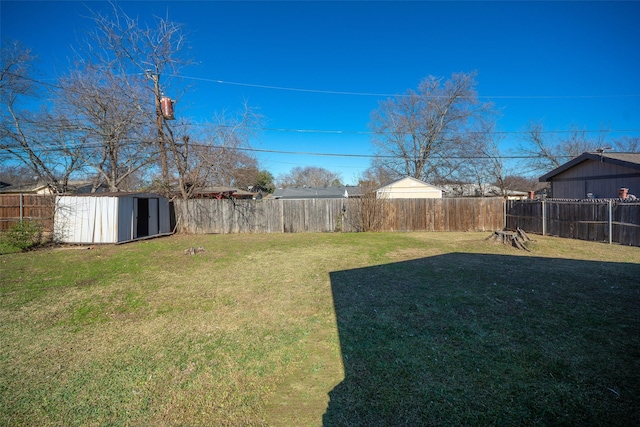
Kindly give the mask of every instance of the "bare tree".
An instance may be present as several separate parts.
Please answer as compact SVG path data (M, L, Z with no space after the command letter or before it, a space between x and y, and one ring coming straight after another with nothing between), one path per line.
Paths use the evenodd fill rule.
M310 187L326 187L330 186L341 185L341 179L340 174L320 167L310 166L305 167L297 166L292 169L289 173L278 176L278 187L301 187L305 186Z
M258 169L256 160L245 151L249 146L249 141L254 135L254 131L259 125L262 118L256 111L245 104L243 109L238 115L230 117L223 112L214 116L213 121L202 128L198 134L190 133L195 126L185 122L175 128L176 132L169 128L167 134L167 146L174 165L175 178L181 198L190 198L198 190L209 184L225 185L232 186L243 180L242 172L250 168Z
M431 76L421 82L417 91L408 90L405 94L380 102L378 109L372 112L370 126L374 134L372 141L377 150L376 166L386 170L397 178L408 176L427 181L438 182L451 179L457 172L464 162L466 144L471 136L477 133L486 134L487 116L492 114L492 104L479 102L476 90L475 73L456 73L448 80Z
M484 132L475 132L468 135L464 146L459 147L455 155L459 156L462 162L455 174L453 183L460 184L474 184L476 195L483 197L489 195L504 195L503 186L500 185L504 175L505 165L499 146L500 139L494 131L492 123L487 122ZM494 183L498 183L498 187L501 189L500 194L494 194L487 189Z
M64 191L70 175L81 168L93 171L95 189L104 182L113 191L130 189L133 177L143 175L148 167L159 160L160 184L154 188L166 194L171 194L175 183L181 197L190 197L195 190L210 183L231 185L249 180L249 171L257 170L257 160L245 150L261 116L246 106L241 115L229 117L222 113L215 116L213 122L203 127L183 119L176 122L169 121L161 107L161 99L174 74L181 68L192 63L186 54L183 27L165 18L156 18L151 28L128 16L112 2L111 14L92 12L90 18L96 26L86 42L77 48L70 72L60 79L58 84L49 86L55 90L54 103L48 112L37 115L19 110L17 100L30 94L34 81L28 77L28 66L32 59L29 51L3 48L2 77L2 103L8 107L2 111L0 156L8 156L21 161L45 179L55 191Z
M525 138L524 145L521 145L520 150L522 153L529 157L528 165L530 170L537 173L544 173L554 169L585 152L593 152L606 145L605 138L606 131L601 131L594 136L590 136L588 132L574 128L568 136L558 137L554 134L545 132L541 123L531 123L528 127Z
M60 81L60 87L54 109L56 116L51 118L66 135L66 140L72 140L72 143L61 142L68 151L79 147L83 148L75 154L95 171L94 190L102 183L106 184L110 191L130 190L127 186L130 176L154 160L154 153L149 142L149 121L142 107L144 98L144 82L141 77L119 74L119 70L102 63L82 62L80 68L72 71Z
M389 184L399 177L375 162L363 172L359 179L359 185L364 187L373 188L377 189L385 185Z
M383 227L385 216L385 210L388 204L388 198L383 194L378 194L376 190L382 186L370 169L364 172L359 180L358 185L361 191L359 197L349 198L346 202L346 221L357 231L380 231Z
M502 181L504 186L507 190L520 191L532 191L541 186L537 178L533 177L528 177L520 175L509 174L504 177Z
M42 101L36 94L44 94L48 91L36 83L32 76L32 66L34 58L30 51L17 41L3 41L0 57L0 102L2 106L0 114L0 158L10 162L17 162L29 168L34 175L45 183L55 193L65 192L70 175L82 167L82 163L76 155L76 151L63 150L58 143L59 132L53 131L47 115L31 111L27 106L29 102Z
M616 140L612 141L613 146L615 150L621 152L636 153L640 152L640 137L634 137L624 136Z
M110 14L91 12L91 18L96 25L96 29L92 34L85 51L96 63L107 64L112 68L116 68L123 74L134 74L147 77L152 84L146 87L153 102L151 109L144 105L144 111L149 114L149 119L155 126L155 142L159 154L162 184L166 192L170 190L170 176L169 151L174 151L167 144L180 144L175 140L169 141L173 132L161 109L161 100L163 93L170 85L170 80L163 84L163 78L177 74L179 70L194 63L187 54L186 36L182 25L165 18L155 17L154 25L150 27L140 23L139 19L130 17L120 8L112 3L112 9Z

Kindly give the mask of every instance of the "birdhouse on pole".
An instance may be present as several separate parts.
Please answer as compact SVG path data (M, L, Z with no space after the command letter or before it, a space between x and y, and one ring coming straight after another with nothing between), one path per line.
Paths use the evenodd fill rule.
M165 120L173 120L175 119L174 114L174 107L175 101L168 97L162 95L161 100L161 108L162 114Z

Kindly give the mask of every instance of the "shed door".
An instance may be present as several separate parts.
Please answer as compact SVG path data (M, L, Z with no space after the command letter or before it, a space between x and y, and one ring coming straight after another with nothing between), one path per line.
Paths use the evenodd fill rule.
M135 198L136 212L136 231L135 238L145 237L149 235L149 199L145 198Z
M134 198L134 209L136 217L135 228L135 233L134 238L140 238L159 234L159 198Z
M149 198L148 201L148 211L149 215L148 226L148 235L155 235L159 234L159 198Z

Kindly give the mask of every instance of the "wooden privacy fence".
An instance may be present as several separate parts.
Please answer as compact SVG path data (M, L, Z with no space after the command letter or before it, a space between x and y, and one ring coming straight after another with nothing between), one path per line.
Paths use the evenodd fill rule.
M362 231L356 217L362 206L358 199L256 200L238 200L193 199L174 201L174 206L178 231L190 233L274 233ZM381 218L377 231L490 231L502 229L504 225L504 200L497 198L489 198L469 199L391 199L381 201Z
M53 231L54 205L54 196L27 194L0 194L0 232L8 230L14 225L19 224L23 221L27 221L34 222L42 226L45 233Z
M628 202L623 202L619 200L599 200L579 201L546 199L548 200L534 200L512 201L507 202L506 228L511 229L521 228L527 232L586 240L640 246L640 203Z

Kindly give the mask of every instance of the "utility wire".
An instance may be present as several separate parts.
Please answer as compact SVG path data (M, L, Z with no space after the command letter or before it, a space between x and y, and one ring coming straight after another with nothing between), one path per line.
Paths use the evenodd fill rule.
M358 130L332 129L311 129L289 128L265 127L248 127L247 129L251 131L272 132L310 134L358 135L382 135L378 132ZM614 133L633 133L640 132L640 128L636 129L569 129L547 130L536 131L541 134L583 133L601 133L605 134ZM233 125L224 125L199 122L187 123L188 126L203 128L214 126L220 128L233 128L237 126ZM527 135L531 131L524 130L520 131L492 131L491 134L500 135ZM41 126L41 122L35 119L22 122L22 127L36 127ZM465 131L457 133L460 135L474 135L484 133L483 131ZM82 120L74 120L79 123Z
M215 145L191 143L191 147L209 148L216 150L244 151L248 152L291 155L299 155L325 157L359 158L372 159L378 158L389 159L404 159L406 156L398 155L382 155L355 153L335 153L300 151L293 151L264 149L249 147L231 147L219 145ZM34 148L33 150L39 152L58 152L73 151L81 149L100 149L104 146L99 143L91 143L83 146L51 147ZM445 156L437 155L429 158L436 160L444 160L448 159L467 160L472 160L491 159L495 156L477 155L460 156L452 155ZM506 155L504 156L496 156L502 159L533 159L542 158L545 156L539 155ZM15 147L0 147L0 151L27 151L26 147ZM124 147L136 145L141 145L141 143L136 141L130 141L119 146ZM561 155L556 157L571 158L568 154L564 156ZM183 146L183 144L177 144L177 146Z
M405 95L374 93L329 91L283 87L234 82L228 82L220 80L176 75L171 75L174 77L206 81L224 84L238 85L282 90L336 94L351 95L376 96L405 96ZM280 128L256 127L251 130L275 132L300 133L335 134L348 134L371 135L378 133L371 131L347 130L297 129L295 128ZM593 98L640 97L640 95L585 95L583 96L485 96L485 98L518 98L522 99L549 98ZM545 134L572 133L576 132L591 133L609 133L640 132L640 129L623 129L603 130L560 129L562 130L542 130L538 133ZM61 90L68 90L82 95L82 92L70 88L66 88L58 85L38 80L25 76L7 73L12 76ZM494 131L493 134L506 135L528 134L528 131ZM195 126L208 126L208 123L191 123ZM474 134L479 132L465 132L465 134Z
M332 129L310 129L288 128L264 127L249 127L248 130L254 131L273 132L290 133L313 134L355 135L373 135L380 134L380 132L356 130ZM631 133L640 132L640 129L613 129L609 130L605 129L573 129L543 130L537 132L541 134L581 133ZM233 125L220 125L208 123L188 123L189 126L204 128L214 126L224 128L233 128ZM491 134L502 135L526 135L531 132L524 130L522 131L492 131ZM485 133L481 131L468 131L464 132L460 132L459 135L471 135ZM23 126L32 126L37 127L40 123L36 120L29 122L23 122Z
M208 82L226 85L240 86L257 88L275 90L312 93L343 95L365 96L374 97L403 97L414 96L409 94L385 93L344 91L298 88L250 83L227 81L217 79L189 76L175 74L171 77ZM476 98L489 99L587 99L591 98L595 99L602 98L631 98L640 97L640 94L623 94L621 95L480 95Z
M258 88L274 90L297 92L357 96L380 97L408 97L413 95L408 94L386 93L342 91L301 88L250 83L227 81L216 79L174 74L167 76L176 78L208 82L217 84L239 86ZM589 94L591 95L478 95L477 98L484 99L592 99L615 98L640 98L640 94L622 94L600 95ZM61 86L41 80L37 80L26 76L18 75L11 73L6 74L47 86L59 89L63 89ZM432 98L437 98L437 96L432 96ZM134 75L143 75L137 73ZM63 88L69 90L69 88ZM440 97L446 97L445 95Z

